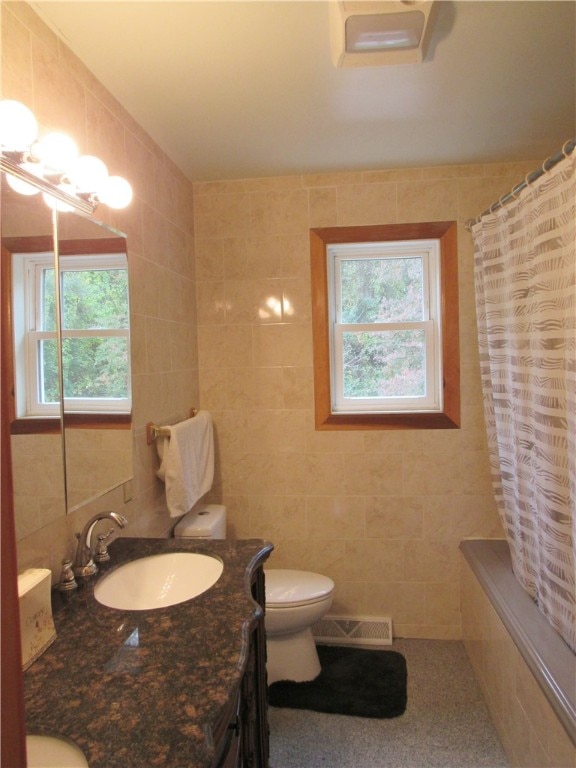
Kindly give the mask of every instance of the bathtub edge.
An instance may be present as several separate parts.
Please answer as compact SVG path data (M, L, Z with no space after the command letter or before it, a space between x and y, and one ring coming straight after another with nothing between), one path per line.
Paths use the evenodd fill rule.
M465 540L460 543L460 550L534 677L572 742L576 746L576 690L569 691L569 680L576 680L576 657L569 647L547 621L513 574L510 554L507 542L501 539L484 540Z

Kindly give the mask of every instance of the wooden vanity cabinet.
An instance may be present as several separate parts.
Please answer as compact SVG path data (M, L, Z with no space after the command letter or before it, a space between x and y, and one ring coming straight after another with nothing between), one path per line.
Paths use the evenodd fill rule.
M264 575L262 566L255 572L252 583L252 595L262 609L262 614L251 633L247 663L239 690L231 698L214 730L214 736L218 757L214 768L269 768L269 730L267 712L266 641L264 622L265 598Z
M223 711L219 720L213 729L213 737L216 748L217 758L213 768L238 768L242 765L240 751L241 747L240 730L240 710L241 692L237 690Z

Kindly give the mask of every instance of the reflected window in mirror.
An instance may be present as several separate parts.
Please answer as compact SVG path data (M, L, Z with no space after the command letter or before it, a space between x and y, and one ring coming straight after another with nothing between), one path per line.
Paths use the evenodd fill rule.
M131 408L129 346L128 268L125 253L97 253L77 255L71 253L60 257L59 290L61 310L61 342L64 406L66 411L77 413L129 413ZM57 301L53 253L13 253L14 346L16 361L16 407L18 417L60 416L60 386L57 350L58 334L56 316ZM73 243L67 243L68 250L73 251Z
M129 282L125 240L117 237L59 239L57 256L59 283L57 287L54 277L55 264L53 243L42 237L3 239L3 256L10 264L12 339L15 384L12 402L12 433L50 429L50 421L61 417L58 353L61 355L65 423L92 423L129 424L131 420Z

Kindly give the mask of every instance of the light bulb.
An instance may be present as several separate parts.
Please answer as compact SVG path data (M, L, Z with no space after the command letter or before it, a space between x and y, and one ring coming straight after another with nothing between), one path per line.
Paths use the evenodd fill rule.
M45 135L41 140L34 144L33 151L34 156L39 158L43 162L47 173L54 172L63 172L68 170L72 166L78 155L78 151L75 143L70 137L65 134L56 132Z
M99 200L111 208L118 209L127 207L131 202L133 194L131 186L124 178L117 176L112 176L107 179L105 184L99 193Z
M47 206L53 210L64 213L74 211L74 207L47 193L43 193L43 199ZM58 189L62 190L72 196L74 196L74 189L71 184L63 183L58 185Z
M6 180L9 186L16 192L23 195L31 196L39 193L40 189L25 181L11 174L7 173L6 176ZM38 163L22 163L20 167L32 174L41 178L42 176L42 170Z
M104 187L108 178L108 170L103 161L94 156L89 155L85 155L78 158L71 167L68 176L72 184L76 187L79 192L97 192Z
M0 105L0 145L8 150L17 151L26 151L36 139L38 132L38 125L35 117L31 110L20 102L12 100L1 100Z

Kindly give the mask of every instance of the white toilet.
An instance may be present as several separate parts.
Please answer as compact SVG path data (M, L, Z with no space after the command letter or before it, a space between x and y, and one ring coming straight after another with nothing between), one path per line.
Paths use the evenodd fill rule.
M281 680L305 681L314 679L320 672L320 664L311 628L313 624L321 619L329 609L332 602L334 583L330 578L313 572L283 569L265 569L266 606L265 623L267 638L267 666L268 684ZM198 510L187 513L174 528L174 537L204 539L224 539L226 535L226 509L223 505L206 504Z
M265 623L267 638L267 665L268 685L280 679L300 682L314 679L319 674L321 669L311 627L325 615L332 603L334 583L329 577L312 572L286 569L265 569L266 603Z

